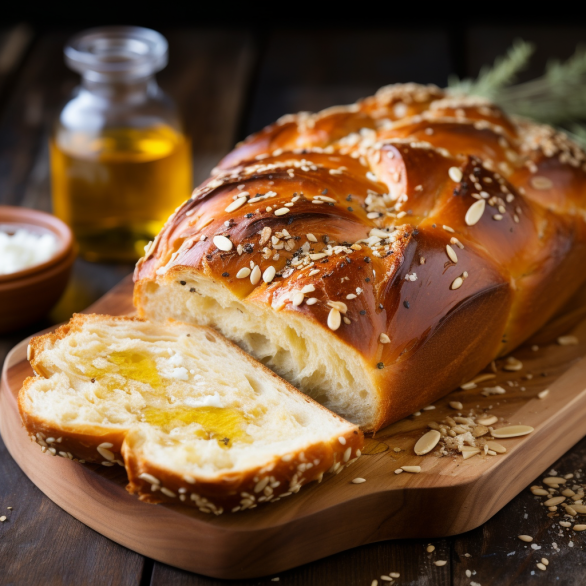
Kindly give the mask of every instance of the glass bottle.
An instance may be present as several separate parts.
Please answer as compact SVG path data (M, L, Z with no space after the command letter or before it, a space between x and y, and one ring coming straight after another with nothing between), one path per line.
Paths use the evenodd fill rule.
M64 50L66 63L82 76L81 84L59 115L50 144L53 206L55 214L71 226L78 242L81 255L91 261L133 261L143 254L145 245L154 238L174 209L190 196L192 188L191 146L184 134L174 103L157 85L154 74L167 65L168 47L166 39L155 31L137 27L103 27L82 32L70 40Z

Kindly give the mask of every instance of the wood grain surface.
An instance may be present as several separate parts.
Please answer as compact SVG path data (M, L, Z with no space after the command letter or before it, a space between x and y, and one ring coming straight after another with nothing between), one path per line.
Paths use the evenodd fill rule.
M5 361L0 392L0 426L6 447L25 473L50 499L94 530L135 551L171 565L209 576L238 579L270 575L367 543L390 539L446 537L472 530L488 520L522 490L527 483L585 435L586 401L586 342L565 346L557 343L559 334L571 334L586 341L586 320L577 320L586 313L586 304L582 291L568 308L514 354L524 367L515 373L503 370L505 360L495 361L496 376L489 384L508 388L506 394L483 396L480 387L455 391L429 409L387 427L366 442L363 456L349 469L304 488L299 494L256 510L213 517L180 505L154 506L142 502L125 492L126 477L122 470L92 465L82 465L44 453L31 441L21 425L15 398L25 377L33 374L26 360L27 339L15 347ZM480 454L465 461L461 456L415 455L413 448L418 438L429 429L427 423L458 414L448 403L455 400L463 404L462 414L487 412L499 418L499 425L522 424L535 428L529 436L499 440L507 449L506 454L494 456ZM93 312L122 315L132 312L132 284L129 277L89 309ZM421 474L394 474L401 466L421 466ZM544 400L536 396L547 387L549 394ZM355 477L367 479L363 484L352 484ZM541 346L531 348L537 338Z
M461 16L413 30L402 19L361 18L357 23L349 13L343 27L322 27L308 14L299 17L294 28L217 29L204 33L179 14L171 20L166 6L166 18L184 26L163 30L170 42L171 64L159 77L162 86L181 104L194 144L194 164L204 171L206 164L213 164L202 145L228 150L236 140L286 112L348 102L386 83L412 80L445 84L449 72L470 77L504 51L513 38L524 37L539 43L536 61L521 78L540 74L548 57L566 57L584 37L584 27L572 13L573 25L548 24L550 14L535 12L543 24L499 24L506 17L495 13L492 25ZM456 537L432 540L438 555L426 553L427 540L396 540L367 545L279 574L280 584L302 586L331 584L368 586L385 572L400 572L397 584L418 586L477 583L486 586L540 585L581 586L585 583L586 553L584 542L559 535L559 526L543 513L542 507L527 489L481 527ZM0 527L0 584L73 584L147 586L203 585L218 586L225 582L185 572L133 553L99 535L58 508L27 479L0 443L0 515L9 514ZM62 44L72 31L53 29L25 26L14 36L12 27L0 31L0 61L11 65L0 73L0 203L50 209L50 187L46 140L53 116L77 80L62 61ZM0 362L18 341L87 307L122 279L133 267L77 262L68 291L55 311L46 319L28 329L0 337ZM553 466L563 474L586 468L586 440L582 441ZM531 550L515 538L520 531L533 531L551 562L546 574L535 568L540 552ZM241 584L273 584L271 578L237 581ZM8 50L12 58L4 60L5 38L17 39ZM442 568L432 564L437 558L448 561ZM150 23L157 28L157 16Z

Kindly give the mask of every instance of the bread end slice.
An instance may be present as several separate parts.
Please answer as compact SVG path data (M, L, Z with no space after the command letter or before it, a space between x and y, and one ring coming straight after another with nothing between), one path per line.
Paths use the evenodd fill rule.
M308 398L212 329L173 322L154 324L137 318L78 315L54 333L32 339L28 355L37 376L26 379L19 394L19 411L30 437L51 455L109 466L124 465L129 479L127 490L148 503L182 503L211 514L241 511L294 494L305 484L322 478L326 472L337 473L359 457L364 439L359 429Z

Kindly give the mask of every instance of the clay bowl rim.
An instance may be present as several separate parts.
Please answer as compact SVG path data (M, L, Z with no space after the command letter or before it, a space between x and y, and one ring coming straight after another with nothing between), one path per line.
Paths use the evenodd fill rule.
M56 253L51 258L44 262L13 273L0 275L0 286L33 276L37 276L63 261L69 261L72 254L74 240L70 228L63 222L51 214L37 210L14 206L0 206L0 225L8 225L40 227L53 233L56 237L60 245Z

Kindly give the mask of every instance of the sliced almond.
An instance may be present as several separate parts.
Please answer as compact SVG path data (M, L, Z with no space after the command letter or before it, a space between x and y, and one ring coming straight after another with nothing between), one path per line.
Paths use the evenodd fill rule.
M419 466L402 466L401 468L403 471L416 474L421 472L421 467Z
M435 448L441 438L441 434L435 430L429 431L420 438L415 445L414 450L416 455L424 455L428 453Z
M465 450L462 451L462 455L464 460L468 459L480 453L480 449L476 448L472 448L471 450Z
M507 452L506 448L497 442L492 441L488 441L486 445L487 445L489 449L494 451L500 454L505 453Z
M484 417L476 420L477 424L486 426L490 426L498 422L498 418L495 416L487 416L489 417Z
M510 438L523 436L528 434L534 431L534 427L523 425L515 425L497 429L492 431L492 436L496 438Z

